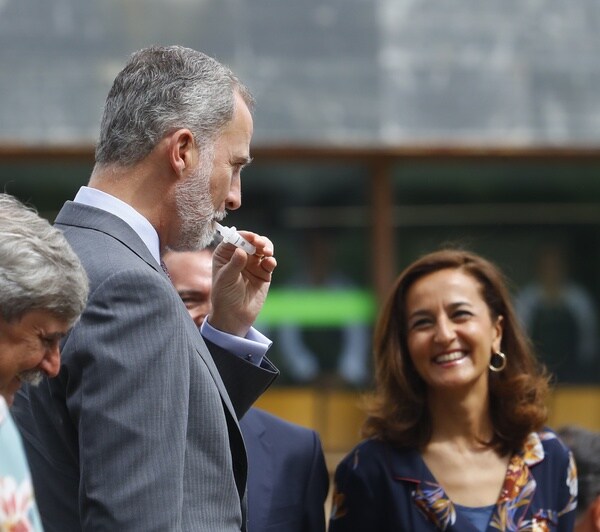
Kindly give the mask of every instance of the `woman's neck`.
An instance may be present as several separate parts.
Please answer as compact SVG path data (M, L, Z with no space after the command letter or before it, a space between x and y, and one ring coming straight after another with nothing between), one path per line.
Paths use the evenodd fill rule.
M440 393L430 392L428 397L430 414L432 422L432 435L431 442L452 441L457 445L472 449L481 448L481 442L488 442L493 437L493 427L490 414L488 394L476 393L471 390L467 392L456 391Z

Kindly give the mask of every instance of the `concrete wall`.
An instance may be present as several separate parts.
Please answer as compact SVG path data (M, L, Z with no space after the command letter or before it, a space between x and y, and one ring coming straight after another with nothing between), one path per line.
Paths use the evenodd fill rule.
M182 44L205 51L230 65L257 95L256 143L353 144L401 144L427 143L525 145L534 144L597 144L600 140L600 3L590 0L461 0L457 2L434 0L209 0L52 0L0 0L0 143L39 144L87 144L95 141L103 101L113 78L131 52L149 44Z

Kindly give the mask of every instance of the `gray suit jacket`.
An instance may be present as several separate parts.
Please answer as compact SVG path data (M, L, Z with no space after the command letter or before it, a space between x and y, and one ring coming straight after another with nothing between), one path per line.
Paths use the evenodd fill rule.
M247 460L236 414L241 415L275 378L277 371L266 358L261 369L212 345L209 351L173 286L136 233L119 218L93 207L67 202L55 221L84 264L90 280L90 296L86 310L63 343L60 376L35 387L25 387L15 402L14 414L24 439L45 531L67 532L79 530L134 531L237 531L245 529L245 495ZM235 391L233 405L226 387Z
M315 431L288 422L256 408L251 408L240 421L242 431L248 454L248 532L325 532L325 515L324 506L328 491L329 477L319 437Z

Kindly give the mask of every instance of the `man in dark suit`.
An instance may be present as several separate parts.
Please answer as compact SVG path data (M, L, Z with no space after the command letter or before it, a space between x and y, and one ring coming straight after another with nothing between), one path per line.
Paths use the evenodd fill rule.
M325 532L324 505L328 490L329 480L320 440L316 432L283 420L257 408L252 408L239 420L248 456L248 532ZM173 283L195 323L200 327L211 309L212 269L212 248L207 248L199 251L185 252L168 252L164 257Z
M82 317L63 342L60 375L37 388L29 387L16 399L14 412L24 439L45 531L69 532L77 530L144 531L245 531L247 459L237 419L278 374L264 355L270 342L251 327L266 297L275 265L272 242L254 233L243 233L256 248L255 256L224 242L215 251L214 309L200 335L161 265L160 256L168 249L197 249L211 242L217 221L240 206L240 171L250 161L249 146L252 134L251 96L229 69L201 53L182 47L152 47L135 53L113 83L104 110L94 169L88 187L82 187L73 202L67 202L55 221L82 261L90 280L90 297Z

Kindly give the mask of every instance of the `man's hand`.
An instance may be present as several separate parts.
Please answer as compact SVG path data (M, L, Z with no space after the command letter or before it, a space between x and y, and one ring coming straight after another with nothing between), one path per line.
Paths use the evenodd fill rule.
M214 251L213 258L212 312L207 319L211 326L221 331L241 337L245 337L248 331L253 324L262 308L270 286L272 274L277 264L276 260L273 255L274 251L272 242L267 238L250 232L239 231L243 237L256 247L256 254L248 255L245 251L225 242L221 242Z

